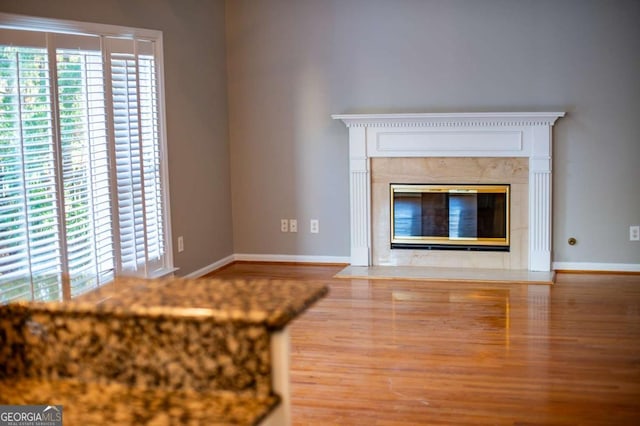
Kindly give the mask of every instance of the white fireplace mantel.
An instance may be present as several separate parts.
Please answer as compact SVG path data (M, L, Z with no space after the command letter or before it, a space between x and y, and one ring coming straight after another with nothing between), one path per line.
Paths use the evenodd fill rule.
M564 116L565 112L509 112L505 113L440 113L408 114L338 114L331 117L343 121L349 129L350 184L351 238L351 264L357 266L371 266L371 190L370 159L376 157L527 157L529 161L529 248L528 271L551 271L551 231L552 127L557 119Z

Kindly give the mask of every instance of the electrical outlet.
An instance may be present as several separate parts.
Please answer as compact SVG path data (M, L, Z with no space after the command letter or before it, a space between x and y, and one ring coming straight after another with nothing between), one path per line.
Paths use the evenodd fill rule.
M310 232L313 233L319 233L319 220L315 219L311 219L313 220L310 220Z
M629 240L632 241L640 241L640 226L636 225L634 226L630 226L629 231Z
M179 236L177 241L178 245L178 251L179 253L184 251L184 241L183 236Z
M297 220L295 219L289 219L289 232L296 233L297 231Z
M288 220L286 219L281 219L281 232L285 233L288 232L289 232L289 227Z

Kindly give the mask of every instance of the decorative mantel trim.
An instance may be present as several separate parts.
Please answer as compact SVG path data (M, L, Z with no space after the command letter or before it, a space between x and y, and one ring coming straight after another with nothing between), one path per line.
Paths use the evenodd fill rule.
M517 112L503 113L494 113L479 112L475 113L422 113L400 114L333 114L331 118L342 120L347 127L489 127L516 126L520 127L529 126L552 126L558 118L564 116L565 112L533 112L521 113Z
M479 112L475 113L376 114L335 114L331 118L342 120L349 129L351 240L351 265L371 266L371 191L370 158L375 157L529 157L529 254L528 269L532 271L551 271L551 223L552 127L557 119L564 116L565 112L521 112L491 113Z

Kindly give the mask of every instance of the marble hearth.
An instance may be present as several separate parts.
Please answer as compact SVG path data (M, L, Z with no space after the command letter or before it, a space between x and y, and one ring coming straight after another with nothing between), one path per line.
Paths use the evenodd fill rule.
M551 270L551 238L552 126L558 118L564 116L564 112L535 112L525 113L390 114L352 114L331 116L343 121L349 129L351 235L351 267L394 265L393 266L441 267L531 272ZM511 222L512 245L510 251L505 253L439 251L435 250L394 250L389 247L389 195L388 186L390 182L399 183L504 183L512 185Z

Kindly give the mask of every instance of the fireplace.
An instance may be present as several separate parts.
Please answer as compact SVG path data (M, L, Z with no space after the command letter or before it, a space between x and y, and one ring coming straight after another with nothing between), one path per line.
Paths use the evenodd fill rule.
M390 249L401 249L456 250L487 251L509 251L510 233L509 215L510 209L510 185L440 184L405 184L391 183L390 187Z
M535 271L550 271L552 243L551 215L552 151L552 126L558 118L564 116L563 112L512 112L506 113L368 114L348 114L331 116L343 121L349 129L351 240L351 264L355 266L390 265L443 266L478 268L494 268ZM509 252L454 251L391 249L389 254L376 252L390 248L388 244L382 248L375 245L376 238L391 239L388 228L382 234L376 227L376 218L386 215L383 221L389 224L389 183L416 183L406 170L421 172L424 167L432 169L427 181L422 178L417 182L431 182L434 176L438 183L453 182L451 170L462 170L464 181L479 184L505 182L511 185L511 202ZM381 178L371 171L388 160L396 174ZM519 182L490 179L494 170L504 170ZM387 207L381 208L375 200L385 198ZM379 193L376 188L381 186L387 188ZM514 208L523 214L514 215Z

